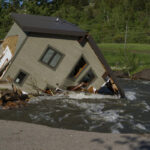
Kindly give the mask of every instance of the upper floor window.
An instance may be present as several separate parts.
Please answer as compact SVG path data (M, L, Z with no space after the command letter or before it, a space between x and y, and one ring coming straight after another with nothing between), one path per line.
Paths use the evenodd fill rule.
M46 64L51 67L54 68L56 67L62 58L63 55L59 52L58 52L55 50L49 47L48 47L46 51L43 56L42 55L41 62L44 62L42 63Z

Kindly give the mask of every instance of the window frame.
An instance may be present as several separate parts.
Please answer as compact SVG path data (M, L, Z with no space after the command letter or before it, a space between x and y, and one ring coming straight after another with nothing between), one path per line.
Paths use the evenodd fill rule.
M39 60L39 62L50 68L54 70L58 69L57 68L61 62L65 55L51 46L49 44L45 49ZM50 48L52 51L53 49L54 53L50 59L49 59L48 63L43 62L42 60ZM58 62L54 68L53 66L49 65L57 54L59 54L61 56L59 60L58 61Z
M68 77L68 79L70 79L75 82L76 81L77 81L84 72L86 69L87 67L88 69L89 63L88 62L83 55L81 55L76 63L73 67L73 68L69 74ZM85 61L86 63L87 64L77 77L77 78L70 77L71 74L79 62L82 57Z
M29 75L30 74L25 71L21 69L20 69L16 75L13 81L14 81L14 83L20 86L22 86L27 78L28 78ZM21 83L17 83L16 80L19 75L22 71L25 75L26 75L22 81Z
M93 81L92 79L89 83L89 85L93 83L97 78L97 76L93 70L94 69L90 68L88 70L80 80L79 83L84 82L82 81L85 76L86 76L91 70L94 75Z

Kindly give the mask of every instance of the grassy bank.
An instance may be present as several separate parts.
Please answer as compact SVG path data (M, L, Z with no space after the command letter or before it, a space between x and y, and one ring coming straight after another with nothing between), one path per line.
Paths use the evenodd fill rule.
M114 69L114 68L118 68L121 67L120 64L120 62L123 56L124 52L124 44L112 43L101 43L103 44L98 44L104 55L106 59L110 66ZM147 68L150 68L150 44L133 44L129 43L131 44L127 44L127 52L135 53L137 58L139 58L140 62L139 60L139 65L135 71L133 73L140 71Z

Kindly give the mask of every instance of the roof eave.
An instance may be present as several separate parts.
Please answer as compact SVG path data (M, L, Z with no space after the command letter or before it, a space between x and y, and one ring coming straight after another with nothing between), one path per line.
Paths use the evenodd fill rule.
M55 35L53 34L58 35L63 35L66 36L64 35L70 36L81 37L86 35L88 33L86 32L82 32L72 31L60 30L50 29L52 30L48 29L45 29L47 28L43 29L32 27L22 26L23 31L27 33L30 32L30 33L34 33L39 34L37 33L42 34L40 33L46 34L50 34Z

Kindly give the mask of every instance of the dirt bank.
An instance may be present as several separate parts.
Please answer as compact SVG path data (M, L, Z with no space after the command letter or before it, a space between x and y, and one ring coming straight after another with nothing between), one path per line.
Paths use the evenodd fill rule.
M118 71L113 71L114 76L118 78L129 78L129 76L122 71L120 70Z
M150 81L150 69L145 69L137 73L132 76L132 79L139 80L146 80ZM122 71L113 71L114 75L119 78L129 78L129 76Z
M133 75L134 80L135 79L148 80L150 81L150 69L144 69L144 70L137 73Z
M27 123L11 121L5 121L1 120L0 123L0 150L54 150L136 150L149 150L150 148L150 135L145 135L123 134L106 134L102 133L86 132L69 130L59 129L52 128L40 125L31 124Z

